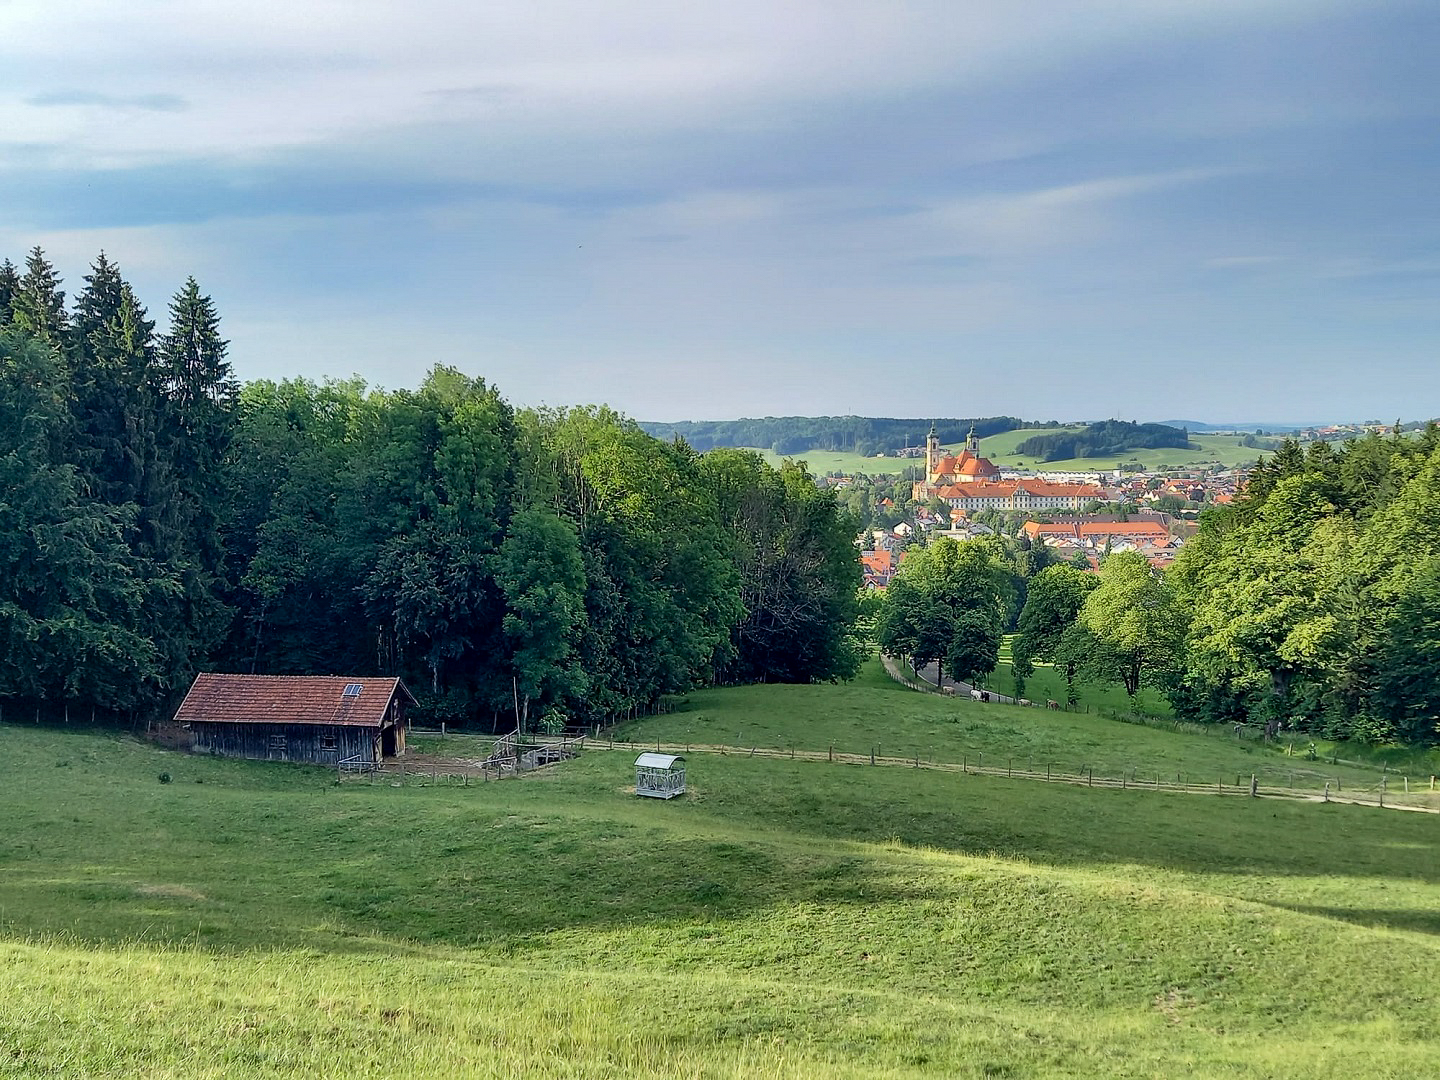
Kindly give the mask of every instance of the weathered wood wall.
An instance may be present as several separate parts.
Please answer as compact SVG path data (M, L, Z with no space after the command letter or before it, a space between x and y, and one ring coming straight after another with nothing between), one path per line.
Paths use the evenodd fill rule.
M343 759L358 758L362 761L371 762L378 760L381 734L377 728L335 725L286 725L282 724L194 722L195 752L256 759L314 764L335 765ZM328 749L324 743L327 737L334 737L334 746Z

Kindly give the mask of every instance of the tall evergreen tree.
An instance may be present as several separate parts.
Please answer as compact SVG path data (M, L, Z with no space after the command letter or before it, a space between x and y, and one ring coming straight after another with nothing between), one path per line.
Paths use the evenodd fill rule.
M60 289L61 279L40 247L36 245L27 257L25 274L20 278L19 287L11 301L12 321L18 330L58 347L65 343L69 326L69 319L65 306L65 292Z
M0 329L8 325L13 321L13 306L14 300L20 289L20 275L12 261L7 258L0 265Z
M165 514L155 519L158 546L176 551L173 558L183 566L184 601L174 613L181 622L170 654L188 658L175 677L183 683L194 663L205 659L227 634L230 614L221 524L229 495L223 459L231 438L238 386L226 357L228 343L220 335L219 315L211 298L203 294L192 276L170 303L170 326L159 345L158 432L160 466L167 478L167 490L154 502Z
M113 710L128 709L148 699L160 679L160 666L149 633L153 599L174 587L172 582L145 576L123 538L134 508L112 509L87 498L72 466L65 459L69 438L69 416L58 354L46 342L13 330L0 332L0 489L0 584L0 697L88 705Z
M95 496L112 505L141 502L146 470L155 467L155 420L152 396L154 354L153 325L116 266L101 252L86 279L86 287L76 299L70 347L73 397L79 465L92 477Z

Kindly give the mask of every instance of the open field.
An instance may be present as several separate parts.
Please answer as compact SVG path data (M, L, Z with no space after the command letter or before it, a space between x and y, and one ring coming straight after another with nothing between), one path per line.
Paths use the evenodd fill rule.
M1240 445L1240 435L1190 435L1195 449L1164 448L1138 451L1111 457L1074 459L1045 463L1014 453L1014 447L1031 436L1077 429L1073 428L1041 428L1005 432L982 439L981 452L998 465L1061 471L1109 471L1123 464L1139 463L1152 469L1169 467L1220 463L1229 467L1256 461L1260 452ZM825 451L807 451L793 457L807 462L813 474L822 475L832 473L897 474L907 466L923 465L923 459L877 458L848 453ZM758 450L772 464L777 464L784 458L769 450Z
M687 797L663 804L633 798L629 751L600 751L527 777L466 787L425 786L424 777L338 785L328 770L180 756L125 738L0 726L0 930L0 1076L1054 1076L1411 1077L1426 1074L1440 1049L1440 840L1435 817L1345 806L1098 790L913 769L696 754ZM691 695L690 710L641 722L634 735L746 724L820 743L885 731L1075 749L1159 766L1205 753L1251 764L1270 752L1090 718L957 704L898 689L870 673L855 687L746 687Z
M826 751L864 755L875 749L878 755L942 763L1004 762L1053 764L1057 771L1174 779L1179 774L1195 785L1235 784L1237 777L1257 776L1261 784L1320 792L1326 780L1338 781L1342 790L1369 790L1379 784L1381 763L1348 765L1349 747L1339 750L1339 764L1287 755L1282 747L1234 737L1228 728L1214 728L1210 734L1181 734L1165 728L1127 723L1101 715L1031 709L907 691L885 676L878 662L871 660L854 683L843 686L776 685L692 691L679 711L621 724L615 737L662 746L709 745ZM1429 774L1440 770L1440 756L1420 761L1400 751L1396 758L1414 770L1413 787L1428 792ZM1391 786L1402 784L1400 776L1392 776Z

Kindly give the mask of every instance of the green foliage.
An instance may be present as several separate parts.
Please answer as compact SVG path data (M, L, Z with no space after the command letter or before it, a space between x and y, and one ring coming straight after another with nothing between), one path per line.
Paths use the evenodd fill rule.
M148 635L149 605L174 589L174 581L142 568L125 541L134 519L134 507L109 507L88 499L79 473L65 457L70 431L68 404L62 395L66 382L57 353L45 340L0 330L0 492L0 688L0 699L83 703L115 712L134 707L153 691L161 676L155 647Z
M1063 634L1076 619L1088 595L1100 581L1095 575L1070 565L1053 565L1042 570L1029 581L1026 600L1017 623L1017 636L1012 643L1017 675L1029 675L1033 659L1053 660Z
M1109 457L1139 449L1164 448L1188 448L1191 444L1186 430L1158 424L1142 424L1113 420L1090 424L1079 431L1031 436L1014 447L1014 453L1048 462L1076 458L1096 458Z
M953 678L968 681L994 668L1014 591L1013 577L1003 561L1005 549L998 541L973 540L962 542L942 536L926 549L911 552L887 589L879 639L886 653L911 658L918 667L932 661L942 662Z
M1251 475L1244 500L1233 510L1205 512L1199 535L1184 549L1171 574L1185 606L1194 611L1175 703L1184 715L1211 720L1241 719L1264 724L1271 733L1287 727L1334 736L1433 743L1438 740L1431 697L1434 674L1427 658L1432 632L1423 611L1435 596L1432 565L1440 550L1440 433L1432 424L1416 438L1368 436L1337 448L1318 442L1306 449L1289 439Z
M1093 677L1121 683L1132 700L1142 684L1156 684L1177 663L1184 632L1184 621L1172 589L1141 553L1127 551L1106 556L1101 565L1098 584L1085 598L1075 625L1089 638L1084 650L1083 669Z
M519 691L527 701L542 706L583 696L586 687L582 672L573 664L584 620L585 573L579 542L573 526L548 511L530 510L515 514L496 560L495 581L505 599L504 633Z
M236 384L214 301L191 279L176 293L161 337L114 263L100 255L70 313L54 269L37 248L23 274L0 267L0 325L6 326L0 388L0 466L7 480L0 545L0 703L7 699L164 715L200 666L260 673L380 673L404 676L420 697L420 719L508 726L511 709L595 723L651 707L664 695L716 680L844 678L857 667L855 523L800 465L775 470L755 458L707 463L682 442L662 443L606 408L517 414L485 381L441 366L414 391L372 391L357 381Z
M962 419L897 419L848 416L844 417L778 417L715 422L647 423L640 426L656 438L679 438L702 452L718 448L767 448L784 457L815 450L848 452L871 456L921 444L933 425L941 443L963 442L972 426L980 437L1010 431L1023 425L1014 417Z
M861 657L849 636L857 615L857 591L862 581L854 547L855 522L828 493L820 490L803 465L785 462L777 472L753 452L721 449L706 454L700 461L700 474L715 497L717 519L728 538L740 577L740 596L745 611L733 635L733 661L721 675L728 681L806 682L853 676Z

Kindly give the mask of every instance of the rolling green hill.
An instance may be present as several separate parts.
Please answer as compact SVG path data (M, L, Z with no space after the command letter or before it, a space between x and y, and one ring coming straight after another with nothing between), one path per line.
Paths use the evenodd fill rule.
M0 1076L1057 1076L1410 1077L1426 1074L1440 1048L1440 862L1434 817L1348 806L1092 789L920 769L694 754L687 796L661 805L630 795L632 750L600 750L525 778L465 786L433 784L425 772L337 786L327 770L174 755L126 738L0 726L0 960ZM958 747L966 738L1092 752L1147 768L1244 751L1213 740L1082 718L932 699L883 683L872 674L856 686L734 688L692 695L689 710L636 725L636 738L744 723L821 744L881 732Z
M1100 471L1113 469L1123 464L1141 464L1151 469L1220 463L1228 467L1255 462L1262 452L1241 446L1242 435L1191 435L1192 449L1166 448L1134 451L1126 454L1101 458L1081 458L1044 463L1015 454L1013 449L1026 439L1039 434L1081 430L1076 426L1065 428L1030 428L1000 433L982 440L981 453L1001 466L1026 467L1049 471ZM923 459L875 458L838 452L810 451L793 456L798 460L805 460L814 474L823 475L833 472L874 475L897 473L907 466L923 464ZM759 450L772 465L784 459L769 450Z

